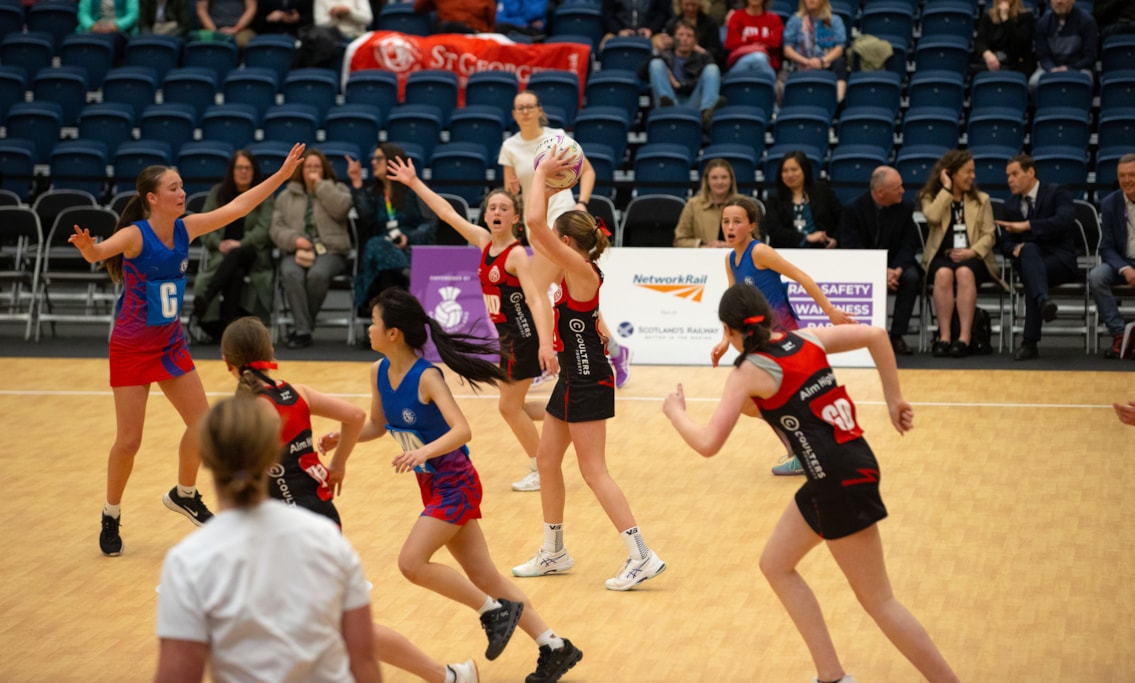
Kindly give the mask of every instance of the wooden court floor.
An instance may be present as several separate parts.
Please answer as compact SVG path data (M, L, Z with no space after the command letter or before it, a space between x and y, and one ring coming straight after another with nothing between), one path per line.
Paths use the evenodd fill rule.
M873 370L841 370L836 373L857 401L860 421L882 464L884 496L892 516L880 524L895 593L921 619L964 681L1119 682L1135 681L1135 504L1128 490L1135 482L1135 429L1119 424L1109 406L1114 399L1135 399L1133 375L1121 372L903 371L904 391L916 409L915 431L901 438L890 428ZM608 593L602 583L621 566L626 551L569 458L566 540L577 566L565 576L517 580L549 623L583 649L585 659L563 680L806 683L814 674L804 646L756 567L760 548L799 483L768 474L782 450L766 425L745 418L721 454L705 460L683 446L660 411L660 398L678 381L684 382L693 413L706 417L727 371L705 368L636 366L609 425L608 462L630 501L648 542L670 565L666 573L631 593ZM123 505L124 556L105 559L96 548L106 453L115 433L105 360L0 359L0 419L8 448L0 507L5 552L0 560L0 682L143 681L152 678L157 652L154 624L156 587L165 551L193 529L159 502L175 479L176 444L182 430L173 409L156 393L150 401L144 442ZM392 473L393 440L360 446L349 465L339 511L372 581L375 618L403 632L441 662L477 658L483 681L519 681L535 667L536 647L522 632L496 662L484 661L484 636L474 613L409 583L396 571L397 552L421 506L413 479ZM492 389L479 397L453 385L476 435L470 445L485 486L483 525L496 563L504 571L528 558L542 540L538 493L512 493L508 484L523 474L522 452L496 412ZM904 683L921 680L860 609L829 555L821 547L800 566L823 606L846 669L862 683ZM367 405L367 363L283 363L279 375ZM218 361L203 361L198 368L212 397L229 394L233 383ZM385 666L386 681L418 680ZM200 479L207 502L214 501L211 481Z

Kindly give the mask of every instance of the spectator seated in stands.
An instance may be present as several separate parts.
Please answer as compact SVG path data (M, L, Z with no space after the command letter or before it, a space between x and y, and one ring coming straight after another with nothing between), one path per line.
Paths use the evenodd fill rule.
M1113 359L1120 358L1126 324L1119 310L1112 288L1115 284L1135 288L1135 153L1128 153L1119 158L1117 173L1120 189L1109 194L1101 201L1101 237L1099 247L1100 263L1091 270L1089 276L1089 288L1098 310L1100 319L1106 326L1113 339L1111 346L1105 350L1104 357ZM1129 346L1135 344L1135 339L1130 339Z
M170 35L184 37L189 31L191 27L189 9L189 0L139 0L139 15L138 22L141 33L149 34Z
M763 224L769 245L775 248L835 248L838 243L837 237L842 207L834 192L826 182L814 178L811 163L803 151L791 151L782 160L777 173L775 192L770 191L766 204L766 214Z
M699 191L686 202L675 228L674 247L698 247L719 248L727 246L722 233L721 218L724 204L739 195L733 169L728 160L717 158L707 162L703 172Z
M614 36L640 36L648 39L661 32L672 15L669 0L603 0L601 6L601 19L604 35L601 45Z
M708 0L674 0L674 15L666 24L662 32L655 34L652 40L655 51L660 52L672 47L675 30L679 21L683 19L695 27L696 41L699 47L709 52L719 67L724 66L726 54L721 37L721 24L708 14L710 6Z
M922 260L928 283L932 283L932 295L939 327L939 339L931 346L934 357L962 358L969 355L972 341L978 286L993 279L1003 288L1008 287L1000 277L995 257L996 235L989 195L977 189L975 163L970 152L963 150L950 150L938 160L918 196L929 229ZM957 312L959 334L954 338L951 321Z
M284 34L297 37L300 29L305 26L313 25L313 0L258 0L257 14L254 20L253 26L256 34Z
M725 102L720 96L721 73L711 54L696 43L695 27L683 18L677 24L672 47L661 52L647 64L647 69L655 106L665 107L676 105L687 106L698 109L701 113L704 127L708 128L714 109Z
M137 32L139 16L139 0L113 0L113 2L104 2L100 0L79 0L77 10L77 32L110 35L115 36L115 54L121 56L128 36Z
M367 30L373 18L369 0L315 0L313 8L313 25L300 27L298 34L301 44L296 63L304 66L340 69L343 56L347 44Z
M1135 33L1135 3L1130 0L1094 0L1092 14L1101 33L1101 40L1117 34L1128 34Z
M547 0L501 0L497 7L496 18L496 31L503 34L515 33L535 37L546 35L547 28L548 6Z
M414 11L420 13L437 12L433 33L495 33L496 17L496 0L414 0Z
M1012 195L1005 203L1005 220L994 221L1005 231L1000 242L1003 256L1013 262L1023 285L1026 315L1021 345L1014 354L1014 360L1037 359L1042 323L1057 319L1058 307L1048 296L1049 287L1074 280L1077 276L1075 208L1071 193L1062 186L1037 180L1035 163L1028 154L1020 154L1010 159L1006 169L1008 184Z
M1029 78L1036 70L1036 57L1034 45L1035 17L1023 4L1023 0L998 0L980 15L971 63L973 71L987 71L1016 70Z
M887 289L895 295L890 335L892 347L897 355L909 355L913 353L902 337L909 332L909 324L922 282L922 270L915 259L918 246L917 228L913 221L913 202L903 200L903 180L898 171L891 167L881 166L872 173L869 189L842 209L840 226L841 248L854 249L885 249L887 253Z
M845 47L847 40L847 32L841 17L833 14L829 0L800 0L799 9L786 23L783 35L783 47L785 67L781 72L781 80L786 79L789 71L818 70L830 70L837 76L837 100L842 101L847 85L848 71Z
M200 38L209 38L226 37L235 41L238 47L244 47L255 34L251 26L257 10L257 0L197 0L197 17L203 32L196 35Z
M1034 91L1041 77L1046 73L1078 70L1092 77L1098 53L1098 28L1092 16L1075 5L1075 0L1050 0L1051 11L1046 13L1036 22L1035 41L1038 66L1029 81L1030 89Z
M767 10L771 0L746 0L744 7L733 11L728 17L725 44L725 48L728 52L727 67L731 70L755 70L766 73L774 79L782 61L780 57L784 26L779 16Z

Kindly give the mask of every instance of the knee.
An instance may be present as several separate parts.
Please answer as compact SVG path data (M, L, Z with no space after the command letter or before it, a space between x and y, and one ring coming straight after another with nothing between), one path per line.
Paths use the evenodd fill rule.
M720 81L721 76L720 69L716 64L710 64L704 68L700 76L703 81Z
M648 71L651 77L666 78L668 70L667 66L663 60L658 58L654 58L649 63Z
M422 573L426 564L416 558L412 558L403 554L398 557L398 569L403 576L412 583L420 585Z
M955 276L958 288L960 289L964 287L968 290L974 289L976 285L976 280L973 271L965 267L957 269Z
M595 490L604 483L610 480L610 476L606 467L581 467L580 469L582 478L590 489Z
M899 289L916 289L921 281L921 273L917 267L912 266L905 269L900 277Z
M773 583L778 579L791 571L792 567L786 567L783 562L767 549L761 553L758 563L759 570L769 583Z
M114 445L116 454L120 457L134 458L141 446L142 440L141 434L130 434L132 435L119 436L116 440Z
M950 288L952 289L954 281L954 272L947 268L939 268L934 275L934 284L936 289L941 288Z
M1110 290L1112 279L1112 269L1106 264L1101 264L1093 268L1088 274L1089 288L1093 293L1106 292Z

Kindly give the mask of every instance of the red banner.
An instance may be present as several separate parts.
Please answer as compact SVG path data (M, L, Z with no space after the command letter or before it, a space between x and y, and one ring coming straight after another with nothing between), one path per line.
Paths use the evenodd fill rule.
M481 71L507 71L517 75L521 90L525 90L530 74L546 70L573 70L579 78L581 100L589 67L590 51L586 45L572 43L530 44L516 43L498 34L465 35L461 34L441 34L423 37L387 31L378 31L365 34L351 43L347 55L348 70L383 69L395 72L399 79L399 97L403 96L406 79L411 72L425 69L454 71L459 79L459 105L464 104L464 87L469 75Z

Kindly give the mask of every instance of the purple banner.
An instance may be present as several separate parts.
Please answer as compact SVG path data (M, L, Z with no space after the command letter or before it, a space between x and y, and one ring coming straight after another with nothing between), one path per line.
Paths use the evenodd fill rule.
M477 273L480 250L474 247L444 246L414 246L410 290L421 302L427 314L440 324L447 332L462 332L492 339L496 339L496 331L487 314ZM439 357L431 341L425 346L426 358L432 362L440 362Z
M874 320L873 287L870 282L817 282L817 284L834 306L843 310L863 324L885 324L885 310L880 322ZM787 284L789 299L798 316L802 327L817 326L830 326L831 322L819 306L798 283L789 280Z

